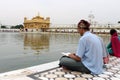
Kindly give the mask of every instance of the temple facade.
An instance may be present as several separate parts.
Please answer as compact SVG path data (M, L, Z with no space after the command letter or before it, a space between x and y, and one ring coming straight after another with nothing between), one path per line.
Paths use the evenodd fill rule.
M45 18L38 15L38 16L33 17L31 20L28 20L25 16L24 19L24 24L23 22L24 26L24 31L29 32L34 32L32 31L37 32L35 31L39 32L43 32L47 30L49 28L50 24L50 17L47 17Z

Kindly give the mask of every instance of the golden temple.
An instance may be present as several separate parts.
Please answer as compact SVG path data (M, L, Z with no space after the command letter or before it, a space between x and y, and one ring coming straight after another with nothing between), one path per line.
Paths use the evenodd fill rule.
M28 20L25 16L24 19L24 24L23 22L24 26L24 31L27 31L25 32L30 31L28 32L32 31L30 32L36 31L40 31L44 32L45 31L49 28L50 24L50 17L47 17L45 18L38 15L34 17L30 20Z

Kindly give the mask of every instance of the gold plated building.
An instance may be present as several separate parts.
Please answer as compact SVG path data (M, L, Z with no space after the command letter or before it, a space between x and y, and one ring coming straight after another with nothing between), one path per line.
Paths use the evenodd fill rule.
M39 31L43 32L47 30L49 28L50 24L50 17L48 17L44 18L38 15L38 16L33 17L31 20L28 20L25 16L24 19L24 31L28 32L27 31L31 32L35 31L33 32L38 31Z

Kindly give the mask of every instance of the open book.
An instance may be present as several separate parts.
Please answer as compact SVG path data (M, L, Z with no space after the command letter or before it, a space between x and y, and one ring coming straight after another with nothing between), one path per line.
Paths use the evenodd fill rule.
M62 52L63 55L67 56L72 53L68 52Z

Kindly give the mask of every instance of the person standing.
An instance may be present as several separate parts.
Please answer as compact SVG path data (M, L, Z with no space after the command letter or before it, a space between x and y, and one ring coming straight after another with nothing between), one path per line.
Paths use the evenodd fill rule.
M106 48L104 45L104 44L101 38L94 34L89 31L90 29L90 23L88 21L84 20L80 20L80 22L79 22L77 27L78 31L78 32L81 36L81 38L79 40L78 48L76 52L77 53L71 53L67 56L65 56L61 57L59 65L64 68L65 68L75 71L79 71L83 73L88 73L88 74L92 73L93 74L101 74L103 71L103 67L104 63L108 63L103 61L105 60L104 58L108 56Z

